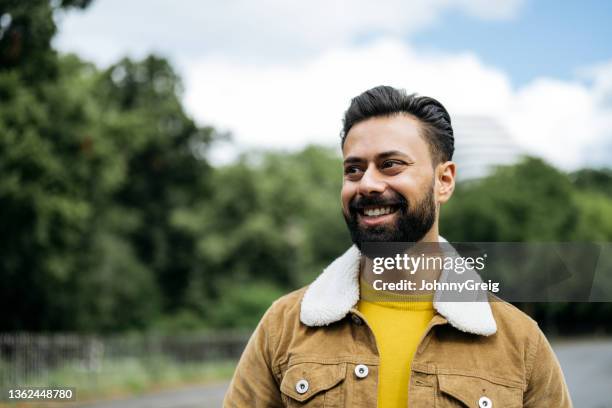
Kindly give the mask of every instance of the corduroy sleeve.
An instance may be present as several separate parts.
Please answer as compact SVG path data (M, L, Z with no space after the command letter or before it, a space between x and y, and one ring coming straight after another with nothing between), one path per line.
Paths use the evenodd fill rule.
M272 370L271 355L271 344L270 321L273 315L269 309L260 322L250 338L237 366L224 400L224 407L282 407L282 402L279 387L276 381Z
M532 358L529 377L526 391L524 395L524 407L533 408L555 407L558 408L571 408L572 404L567 385L559 363L548 341L542 332L538 329L538 337Z

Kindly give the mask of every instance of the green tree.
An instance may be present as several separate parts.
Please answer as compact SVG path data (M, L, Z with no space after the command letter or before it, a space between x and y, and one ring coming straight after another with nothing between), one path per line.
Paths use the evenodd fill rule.
M578 207L572 185L567 175L537 158L527 158L517 165L500 167L491 175L483 179L458 185L452 199L442 209L441 233L450 240L472 242L498 242L559 241L570 240L574 235L578 220Z
M197 241L197 259L200 269L192 278L186 306L214 326L239 326L245 324L254 325L263 312L279 294L304 285L321 272L322 268L351 244L340 212L339 195L342 174L340 159L336 153L328 149L317 147L310 147L298 152L253 152L244 156L236 163L216 169L211 180L214 193L204 205L198 205L175 213L174 224L190 230ZM253 306L242 308L246 301Z
M56 29L52 14L68 7L85 7L89 1L45 1L17 2L0 3L0 172L0 230L4 239L0 251L0 307L12 312L0 322L0 330L112 330L147 327L162 310L180 302L180 293L194 264L195 245L189 236L170 224L171 214L178 208L203 200L208 193L205 187L210 168L202 155L214 133L212 129L198 127L182 108L180 81L166 60L152 56L140 62L125 60L102 72L74 56L59 56L49 43Z
M0 0L0 71L19 70L20 76L29 86L52 79L57 75L57 54L51 45L51 41L57 30L54 18L55 14L74 8L81 9L86 8L92 0L62 0L58 1L42 0L30 0L26 1L14 0Z
M454 196L442 209L441 233L451 241L480 242L562 242L566 241L605 242L612 238L612 179L608 170L595 170L587 169L568 175L536 158L527 158L516 165L500 167L486 178L458 185ZM549 331L559 333L580 333L606 330L607 323L612 317L612 308L609 303L525 303L519 305Z
M139 258L153 273L158 285L163 292L164 308L174 309L180 305L191 271L197 267L194 256L195 240L182 228L178 228L170 222L174 212L191 205L199 205L211 195L208 180L212 171L203 154L215 135L211 127L200 128L185 112L181 102L182 85L178 77L165 59L151 56L140 62L134 62L126 59L112 66L103 73L97 87L96 95L103 110L104 131L123 151L119 154L124 158L127 181L113 194L113 203L127 214L134 214L135 224L129 232L129 237Z

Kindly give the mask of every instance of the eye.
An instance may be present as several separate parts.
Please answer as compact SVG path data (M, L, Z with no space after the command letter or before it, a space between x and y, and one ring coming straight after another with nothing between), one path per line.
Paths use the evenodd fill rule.
M346 166L344 169L344 176L349 180L359 180L363 174L363 170L357 166Z
M361 170L358 166L352 165L348 166L346 166L344 170L345 175L355 175L360 173L361 171Z
M383 162L381 168L386 169L387 169L399 166L403 164L404 163L398 160L387 160Z

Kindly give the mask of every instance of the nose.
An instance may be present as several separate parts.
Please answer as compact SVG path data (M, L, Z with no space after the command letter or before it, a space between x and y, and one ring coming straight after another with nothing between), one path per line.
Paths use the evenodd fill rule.
M387 186L383 179L381 174L374 168L368 166L368 168L360 179L358 193L365 196L382 194L385 190Z

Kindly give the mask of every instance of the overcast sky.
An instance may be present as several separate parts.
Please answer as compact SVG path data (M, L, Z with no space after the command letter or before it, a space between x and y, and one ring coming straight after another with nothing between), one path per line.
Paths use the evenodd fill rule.
M309 143L337 145L342 114L353 96L374 85L388 84L437 98L455 115L486 115L495 118L527 152L537 154L565 169L608 164L612 156L612 27L612 2L605 1L499 0L393 0L372 2L365 0L312 0L305 2L278 0L179 0L95 0L89 10L62 15L56 45L61 51L72 51L104 67L127 55L138 59L152 52L168 57L185 80L185 106L198 122L233 132L235 149L260 148L298 148ZM222 161L224 149L215 154Z

